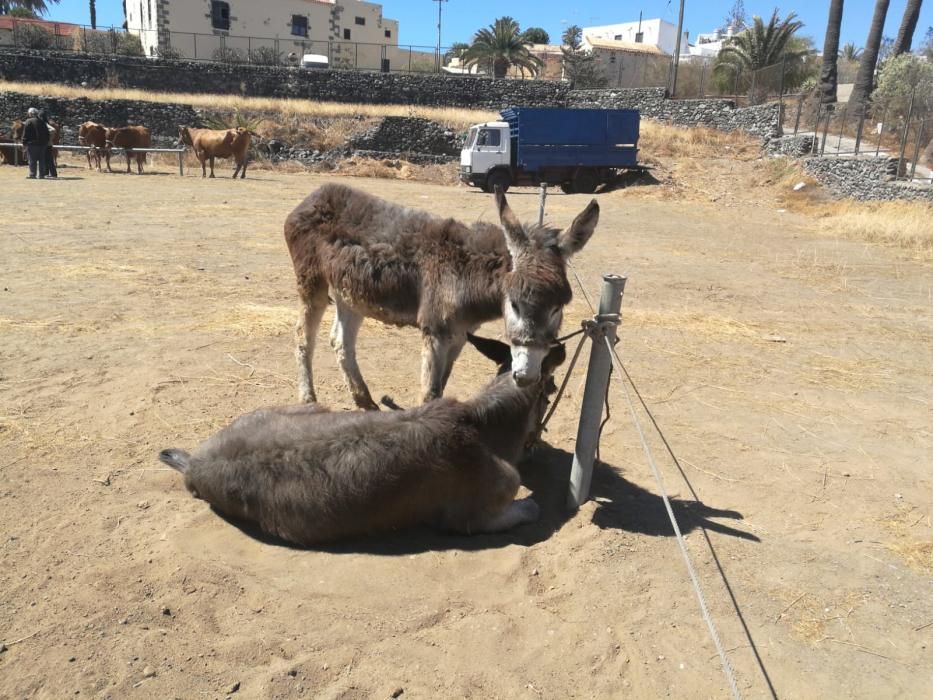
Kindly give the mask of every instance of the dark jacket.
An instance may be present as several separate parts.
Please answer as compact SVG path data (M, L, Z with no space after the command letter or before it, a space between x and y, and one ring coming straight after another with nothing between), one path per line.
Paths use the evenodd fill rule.
M23 145L48 145L50 141L50 137L48 129L45 123L37 117L33 117L25 120L22 139Z

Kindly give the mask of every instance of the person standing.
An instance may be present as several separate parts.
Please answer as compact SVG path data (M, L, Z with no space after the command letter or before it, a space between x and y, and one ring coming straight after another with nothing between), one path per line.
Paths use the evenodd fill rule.
M48 177L53 179L57 179L57 166L53 144L55 140L56 129L50 122L47 110L43 109L38 112L38 117L45 125L49 134L48 145L46 146L45 157L46 168Z
M46 149L49 143L49 133L45 124L38 116L38 110L32 106L28 111L28 117L24 124L22 142L26 150L29 164L29 179L36 179L38 170L38 179L44 179L47 174L45 158Z

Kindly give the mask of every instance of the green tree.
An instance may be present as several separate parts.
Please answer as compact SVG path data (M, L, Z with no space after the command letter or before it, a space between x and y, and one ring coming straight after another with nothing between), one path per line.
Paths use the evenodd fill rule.
M927 28L927 30L925 34L924 41L920 49L920 54L925 56L928 61L933 61L933 26Z
M889 4L889 0L876 0L875 8L864 50L859 63L859 68L848 104L851 112L859 115L863 114L873 87L874 73L878 60L884 25Z
M522 32L522 39L525 44L550 44L550 39L549 34L542 28L538 27L530 27Z
M913 37L919 18L922 0L908 0L904 13L897 37L891 53L895 56L910 52Z
M906 117L911 94L914 96L912 119L923 118L933 114L933 63L911 54L902 54L888 59L878 73L878 85L871 96L872 103L883 107L889 115Z
M836 103L837 97L839 43L843 10L843 0L831 0L827 29L825 37L820 82L820 98L822 103Z
M14 9L26 10L33 13L33 15L39 15L46 14L49 10L48 5L57 4L60 0L0 0L0 14L11 14Z
M851 62L858 61L864 49L859 48L852 42L847 42L839 52L839 59Z
M462 42L454 42L444 54L444 60L446 64L453 58L461 58L470 45Z
M563 64L564 74L574 88L601 88L608 85L608 78L591 53L583 49L582 42L582 29L576 25L571 25L563 32L561 51L563 55Z
M465 66L477 65L491 72L494 78L504 78L511 66L516 66L523 71L527 70L534 76L542 65L542 61L529 52L523 41L518 22L510 17L506 16L497 19L489 27L478 30L474 36L472 44L462 55Z

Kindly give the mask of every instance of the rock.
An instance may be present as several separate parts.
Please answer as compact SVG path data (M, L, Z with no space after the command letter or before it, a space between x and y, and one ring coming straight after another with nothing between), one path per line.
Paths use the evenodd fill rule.
M390 697L394 699L399 697L404 693L404 689L401 687L397 687L390 695Z
M169 607L163 606L161 609L161 614L167 616L171 616L171 611Z
M144 668L142 673L144 678L151 678L156 675L156 671L152 667L147 665Z
M803 189L807 186L805 182L799 182L793 186L793 190L795 191L799 191Z
M236 693L240 688L241 682L237 681L230 685L225 692L229 695Z
M1 643L0 644L0 653L3 653L7 651L9 649L8 648L5 644Z

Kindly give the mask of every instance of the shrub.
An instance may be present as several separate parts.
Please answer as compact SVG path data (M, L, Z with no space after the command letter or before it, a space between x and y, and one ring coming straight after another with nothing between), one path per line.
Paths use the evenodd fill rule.
M876 90L872 94L872 103L895 116L906 117L912 92L914 96L912 120L925 117L933 112L933 63L910 54L903 54L885 61L880 71Z
M132 56L143 56L144 52L140 39L137 35L123 32L94 30L83 30L74 34L73 41L73 50L90 53L113 54Z
M246 54L241 48L223 46L214 50L211 55L211 60L226 63L245 63L247 59Z
M41 26L30 24L22 24L18 23L15 25L14 38L14 44L19 47L30 49L46 50L55 48L55 36L49 31Z
M251 50L249 53L249 62L254 64L263 65L280 65L282 62L282 53L277 51L273 47L267 46L263 46Z
M165 46L155 48L155 56L162 59L175 60L184 59L180 51L170 46Z

